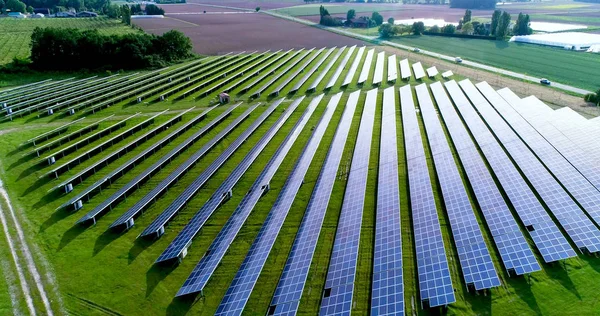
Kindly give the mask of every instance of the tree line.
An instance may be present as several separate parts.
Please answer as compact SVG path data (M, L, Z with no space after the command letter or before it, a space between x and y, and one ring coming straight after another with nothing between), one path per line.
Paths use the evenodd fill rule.
M453 8L459 8L480 9L491 9L495 8L496 4L496 0L451 0L449 5Z
M5 13L8 9L12 12L19 12L23 13L28 12L33 12L33 8L47 8L54 13L62 11L66 11L67 8L75 9L76 11L87 10L102 12L110 5L110 0L21 0L0 0L0 10Z
M31 37L31 54L32 68L40 70L62 70L99 69L115 70L124 69L135 69L151 67L159 67L188 58L192 55L192 45L190 39L180 32L174 30L167 32L161 36L140 33L123 35L102 35L96 30L63 29L59 28L35 28Z

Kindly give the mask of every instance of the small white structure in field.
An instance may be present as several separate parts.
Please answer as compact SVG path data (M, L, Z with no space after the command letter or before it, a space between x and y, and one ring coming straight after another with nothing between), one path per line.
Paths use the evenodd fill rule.
M443 73L442 72L442 77L445 78L449 78L449 77L453 76L453 72L451 71L447 71Z
M587 50L594 45L600 45L600 34L594 34L578 32L566 32L562 33L537 34L522 36L514 36L509 40L512 42L518 42L529 43L548 46L561 47L565 49L581 51L582 50Z
M228 103L230 102L230 98L229 94L223 92L219 94L219 102L222 104Z

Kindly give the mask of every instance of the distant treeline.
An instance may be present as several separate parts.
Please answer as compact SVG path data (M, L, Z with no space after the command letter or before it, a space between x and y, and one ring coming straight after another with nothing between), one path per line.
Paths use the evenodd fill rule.
M32 33L31 54L32 67L41 70L56 70L109 69L113 70L126 69L136 69L150 67L158 67L190 57L192 46L190 39L180 32L173 30L159 36L141 33L122 35L102 35L96 30L61 29L57 28L36 28Z
M73 8L78 11L84 9L97 11L101 11L110 4L110 0L46 0L20 0L28 6L35 8L46 8L51 9L53 12L60 11L56 8Z
M575 0L573 1L583 2L596 3L600 3L600 0Z
M453 8L479 9L491 9L495 8L496 4L496 0L450 0L450 6Z

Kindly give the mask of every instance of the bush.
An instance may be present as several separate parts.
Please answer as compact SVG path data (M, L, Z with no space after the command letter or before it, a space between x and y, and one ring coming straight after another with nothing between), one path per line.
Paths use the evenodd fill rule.
M163 9L153 4L149 4L145 6L145 11L147 15L164 15L164 13L165 13Z
M425 31L425 27L423 22L414 22L412 27L412 31L414 35L420 35Z
M371 17L371 21L372 19L378 27L380 25L383 23L383 16L377 12L373 12Z
M389 38L395 35L396 35L396 31L395 27L391 24L387 23L389 24L382 24L379 28L379 33L382 38Z
M334 26L332 27L338 26L342 26L342 22L337 19L334 18L329 15L323 15L320 20L320 24L326 26Z
M453 24L449 24L444 26L441 28L441 33L448 34L454 34L456 31L456 26L452 25Z
M431 27L430 26L429 32L434 33L440 33L441 31L440 27L436 25L435 25Z

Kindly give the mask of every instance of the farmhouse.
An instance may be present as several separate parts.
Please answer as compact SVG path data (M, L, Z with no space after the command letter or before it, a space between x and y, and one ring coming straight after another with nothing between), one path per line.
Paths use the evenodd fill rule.
M85 11L83 11L76 14L77 17L98 17L98 14L93 12Z

